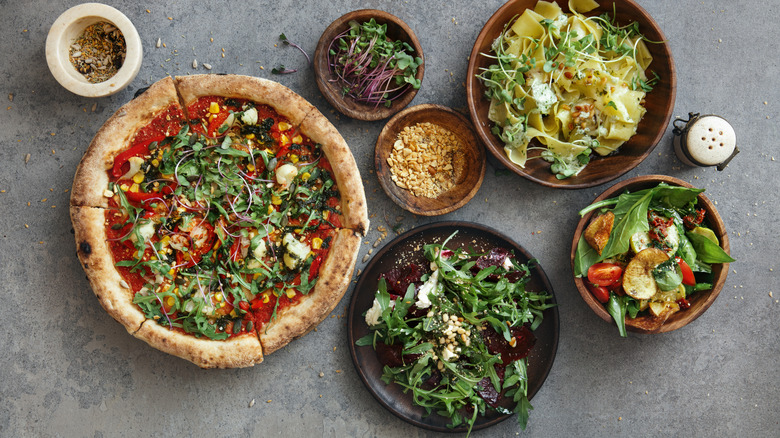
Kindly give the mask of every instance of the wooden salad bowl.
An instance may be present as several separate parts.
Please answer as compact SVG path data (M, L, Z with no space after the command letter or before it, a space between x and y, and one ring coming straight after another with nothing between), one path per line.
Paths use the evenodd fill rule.
M486 163L484 148L477 137L469 120L464 116L449 108L433 104L422 104L405 109L389 120L380 133L375 146L375 167L380 184L389 197L401 207L417 215L430 216L439 215L451 212L465 205L475 196L481 185L485 175ZM452 132L460 141L461 155L455 159L455 186L434 198L416 196L408 190L400 188L392 179L392 173L387 161L392 151L399 134L405 127L425 122L429 122L443 127Z
M341 87L336 81L336 77L331 71L328 60L329 47L334 38L349 28L349 22L353 20L364 22L374 18L378 24L387 24L387 37L392 40L401 40L409 44L415 50L411 55L415 57L420 57L423 61L418 68L416 78L422 81L424 73L424 58L423 51L418 39L410 27L401 20L393 15L383 11L374 9L364 9L347 13L330 24L325 30L319 40L314 55L313 65L316 81L319 89L328 102L343 114L355 119L367 121L381 120L391 116L407 106L415 96L418 90L410 87L400 96L393 101L391 106L387 107L382 104L377 105L361 103L343 95Z
M691 305L690 309L677 311L664 321L654 317L647 312L634 319L626 318L626 330L634 332L648 334L669 332L685 326L701 316L713 303L723 288L728 274L728 263L712 264L713 280L712 290L696 292L687 298ZM663 182L669 185L693 188L691 184L673 177L662 175L647 175L629 179L616 184L605 191L595 199L593 203L609 198L616 197L626 191L633 192L654 187ZM720 242L721 247L726 253L730 253L730 247L728 235L723 221L712 202L702 192L698 197L698 207L705 209L705 224L714 231ZM586 287L584 279L575 277L574 281L577 289L585 302L600 318L614 325L614 321L606 309L604 304L600 303ZM574 272L574 262L577 245L583 232L592 219L599 212L594 210L588 213L580 219L577 225L572 242L571 255L571 267Z
M591 187L614 180L634 168L649 155L664 135L673 111L676 93L676 73L670 48L663 33L658 25L647 12L632 0L598 0L600 6L587 14L588 16L608 13L615 16L619 25L625 25L635 21L639 23L639 29L651 43L646 44L654 59L647 71L657 73L660 78L652 91L647 94L645 106L647 111L640 123L636 134L613 154L605 157L593 155L591 161L580 174L559 181L550 170L550 163L539 158L541 150L529 150L529 159L523 169L508 159L504 151L504 145L498 136L490 132L493 124L488 118L489 101L484 96L485 88L476 75L495 62L485 54L491 53L491 44L503 31L505 25L528 8L533 9L538 0L510 0L495 12L487 22L478 36L471 52L467 71L466 90L468 107L477 132L489 151L506 167L521 176L541 185L555 188L576 189ZM568 0L552 0L559 4L564 12L568 12ZM530 146L541 146L534 139Z

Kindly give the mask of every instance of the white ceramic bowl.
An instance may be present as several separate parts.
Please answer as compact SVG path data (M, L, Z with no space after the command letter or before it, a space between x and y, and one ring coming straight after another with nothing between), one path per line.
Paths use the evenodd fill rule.
M98 3L86 3L70 8L60 15L51 27L46 40L46 57L49 68L55 78L63 87L76 94L87 97L100 97L112 95L129 85L139 72L142 60L142 47L140 38L136 29L130 20L120 11L112 7ZM70 47L86 27L101 21L107 22L118 28L125 38L126 46L126 53L124 63L115 75L105 81L98 83L90 83L82 74L77 71L70 61L69 56Z

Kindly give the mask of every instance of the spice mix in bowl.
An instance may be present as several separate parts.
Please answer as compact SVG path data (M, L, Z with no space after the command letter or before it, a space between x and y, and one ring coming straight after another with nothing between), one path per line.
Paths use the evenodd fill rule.
M139 35L130 20L120 11L107 5L96 3L85 3L66 10L51 26L46 43L46 59L53 76L63 87L76 94L87 97L100 97L112 95L123 89L133 81L140 69L142 58L142 49Z

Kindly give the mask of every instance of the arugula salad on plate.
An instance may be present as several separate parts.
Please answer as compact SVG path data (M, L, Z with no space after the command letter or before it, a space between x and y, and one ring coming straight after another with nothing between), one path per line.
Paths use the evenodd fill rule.
M505 414L517 413L519 423L525 428L531 406L528 400L528 356L535 344L534 330L543 322L543 311L555 305L549 292L533 292L525 289L536 260L526 264L518 263L513 253L504 248L495 247L486 252L477 252L464 248L451 249L446 246L452 236L441 244L427 244L422 247L427 265L413 263L381 274L372 305L364 314L370 332L356 341L356 346L372 346L383 366L382 380L386 384L394 383L411 392L413 404L424 408L428 415L435 413L451 419L450 427L467 426L469 433L478 416L492 410Z

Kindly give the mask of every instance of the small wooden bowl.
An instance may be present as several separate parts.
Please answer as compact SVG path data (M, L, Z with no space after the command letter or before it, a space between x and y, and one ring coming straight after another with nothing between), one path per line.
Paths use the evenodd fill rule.
M342 95L341 87L336 81L336 77L331 71L328 60L329 47L334 38L349 28L349 22L353 20L364 22L374 18L378 24L387 24L387 36L392 40L400 40L409 44L415 51L409 55L423 59L423 63L418 67L416 78L422 81L424 73L424 60L423 51L418 39L410 27L400 19L384 11L372 9L364 9L347 13L333 22L326 28L318 42L314 56L313 65L317 84L321 92L328 102L340 112L352 118L367 121L381 120L391 116L404 108L412 101L418 90L410 87L399 97L394 100L389 108L382 105L364 104Z
M423 104L406 109L394 116L381 131L375 147L375 168L380 183L386 193L396 204L417 215L432 216L451 212L465 205L474 197L482 183L486 167L484 148L477 138L472 125L467 118L451 109L443 106L431 104ZM400 188L392 179L392 173L387 161L399 134L405 127L427 122L444 127L453 133L460 140L462 149L462 159L458 159L454 165L456 179L454 187L434 198L413 195L410 191Z
M493 124L488 118L489 101L484 97L485 88L476 76L485 68L493 64L494 60L483 55L491 52L491 44L501 33L507 23L527 9L533 9L538 0L510 0L491 16L477 38L469 58L466 83L468 107L477 132L489 151L510 170L536 183L553 188L578 189L599 185L615 179L634 168L650 154L664 134L673 111L676 92L676 73L670 48L662 31L649 14L632 0L611 0L599 1L600 6L586 15L591 16L606 13L617 18L617 24L625 25L635 21L639 23L639 29L649 40L661 42L646 44L654 59L647 71L657 73L661 79L647 95L645 106L647 111L640 123L636 134L614 154L606 157L595 156L579 175L560 180L550 171L550 163L539 158L529 159L524 169L510 161L504 151L504 144L491 130ZM567 0L554 0L564 11L568 11ZM540 156L541 150L529 151L528 158ZM535 139L530 145L539 145Z
M686 310L681 310L673 314L665 321L661 321L648 314L640 314L636 319L626 318L626 329L633 332L648 334L669 332L680 328L690 323L699 317L712 305L724 286L728 272L728 263L712 264L713 280L713 288L708 291L702 291L692 294L688 299L692 307ZM693 186L682 180L673 177L662 175L647 175L629 179L612 186L596 198L593 202L598 202L605 199L615 197L626 191L634 192L654 187L663 182L669 185L692 188ZM730 253L730 246L727 232L724 224L713 203L703 194L698 194L698 207L706 210L705 222L716 234L725 253ZM608 322L614 322L604 305L599 302L586 287L584 279L575 277L574 282L580 294L588 306L600 317ZM591 220L598 212L592 211L580 219L575 231L572 243L571 256L571 265L574 272L575 253L580 237Z

